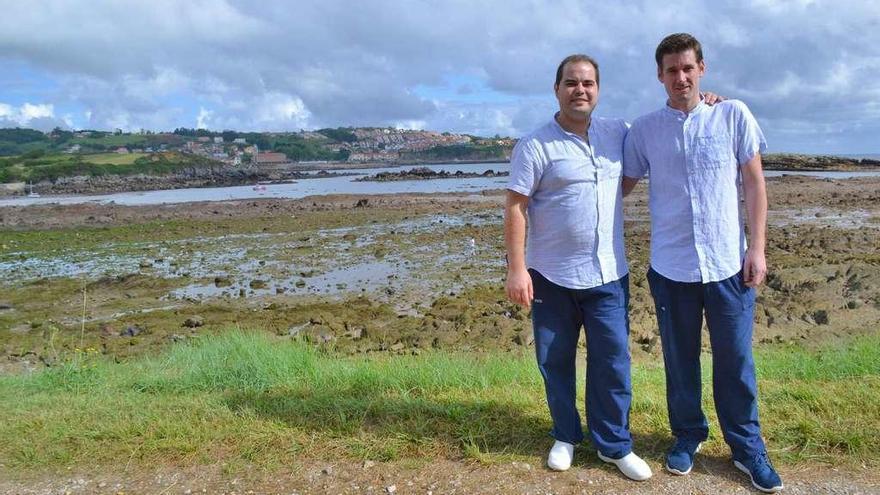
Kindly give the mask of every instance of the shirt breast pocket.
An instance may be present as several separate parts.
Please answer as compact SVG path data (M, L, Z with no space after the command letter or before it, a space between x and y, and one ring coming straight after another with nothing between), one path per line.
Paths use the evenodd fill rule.
M588 169L587 163L583 160L565 158L552 160L545 174L544 180L558 188L562 188L574 184L585 182L593 182L595 179Z
M731 163L732 155L732 149L730 141L726 135L697 136L694 143L696 163L700 168L706 168L710 169L719 168Z

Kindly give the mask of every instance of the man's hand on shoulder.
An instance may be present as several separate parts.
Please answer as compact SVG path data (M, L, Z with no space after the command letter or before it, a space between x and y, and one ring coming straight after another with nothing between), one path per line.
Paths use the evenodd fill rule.
M704 103L711 106L715 104L726 100L726 97L710 92L702 93Z
M523 269L508 269L506 285L506 293L509 300L524 307L529 308L533 299L533 287L531 277L527 270Z
M763 250L750 248L746 250L743 266L743 276L745 285L754 288L762 284L765 279L767 272L766 259Z

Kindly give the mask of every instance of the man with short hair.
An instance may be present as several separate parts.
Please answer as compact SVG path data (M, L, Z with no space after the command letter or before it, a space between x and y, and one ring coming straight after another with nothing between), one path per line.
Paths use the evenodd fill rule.
M537 362L544 381L553 427L551 434L556 440L548 456L547 466L562 472L571 466L574 446L584 438L576 403L576 354L581 325L585 326L587 338L587 378L586 409L589 434L601 460L615 464L626 477L641 481L653 476L650 467L633 452L629 424L631 397L628 306L629 297L628 270L624 252L621 177L623 142L628 127L623 120L591 118L599 97L599 70L596 61L585 55L571 55L559 63L554 88L560 109L552 120L518 142L512 156L505 211L505 240L508 258L507 297L532 310ZM528 219L528 250L524 249Z
M625 145L623 191L627 195L643 175L650 172L649 195L652 230L650 267L648 279L656 309L666 371L667 401L670 425L676 440L666 457L666 470L679 475L689 474L701 443L708 438L708 423L701 409L700 342L704 311L712 348L713 392L720 425L737 468L749 474L753 485L764 492L778 492L784 485L768 459L758 420L756 375L751 346L756 288L766 275L765 244L767 201L760 154L767 147L761 130L745 104L731 99L710 107L700 100L700 79L706 71L700 44L692 35L681 33L667 36L656 49L657 75L669 98L664 108L636 119L627 136ZM740 209L739 185L744 195L749 235L748 248Z

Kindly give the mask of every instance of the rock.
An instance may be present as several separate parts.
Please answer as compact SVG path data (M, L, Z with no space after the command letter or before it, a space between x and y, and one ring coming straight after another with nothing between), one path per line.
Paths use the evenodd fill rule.
M23 323L10 328L9 331L14 334L26 334L30 332L32 328L29 323Z
M108 323L104 323L100 325L100 333L102 337L107 337L112 336L117 334L116 330Z
M368 206L369 200L365 198L360 198L355 205L355 207L359 208Z
M231 281L230 277L223 275L225 276L216 276L214 279L214 285L217 287L225 287L231 285Z
M323 468L321 472L325 475L331 475L332 473L332 467L328 466L324 468Z
M515 334L512 340L516 344L522 346L527 346L533 344L534 340L533 332L530 332L526 330L521 330Z
M392 351L393 351L397 352L402 350L406 347L403 343L399 342L394 344L390 347L391 352Z
M385 488L386 493L391 494L395 493L397 490L397 489L396 485L390 485Z
M187 339L187 336L178 334L173 334L169 336L169 340L170 340L174 343L176 343L184 341Z
M305 281L301 279L295 283L295 287L299 288L303 288L307 285Z
M304 329L310 325L310 323L305 323L303 324L289 327L287 331L288 336L295 338L299 336L303 329Z
M0 301L0 311L5 310L10 310L14 309L11 303L3 301Z
M353 340L358 340L364 337L366 333L365 328L361 327L352 327L343 334Z
M145 269L143 268L148 268L152 267L152 262L148 260L143 260L139 262L139 268Z
M263 280L257 279L253 279L249 284L250 288L256 290L266 288L267 284L267 282Z
M138 335L144 332L144 329L138 325L130 325L124 330L120 332L120 336L124 336L133 337Z
M200 316L192 316L187 318L183 324L184 327L191 328L195 328L200 327L204 325L204 318Z
M369 460L365 460L362 465L362 468L365 469L369 469L375 467L376 463L373 461Z

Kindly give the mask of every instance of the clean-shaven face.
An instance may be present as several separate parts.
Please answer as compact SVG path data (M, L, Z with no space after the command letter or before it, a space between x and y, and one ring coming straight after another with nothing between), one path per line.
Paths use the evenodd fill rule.
M582 120L589 117L598 102L599 87L596 78L595 68L588 62L579 61L567 63L563 68L562 77L559 84L554 87L560 110L568 120Z
M658 79L664 84L669 100L670 106L683 110L688 110L697 104L700 99L700 80L705 72L705 65L703 61L697 62L694 50L690 49L683 52L663 55L662 66L658 68Z

